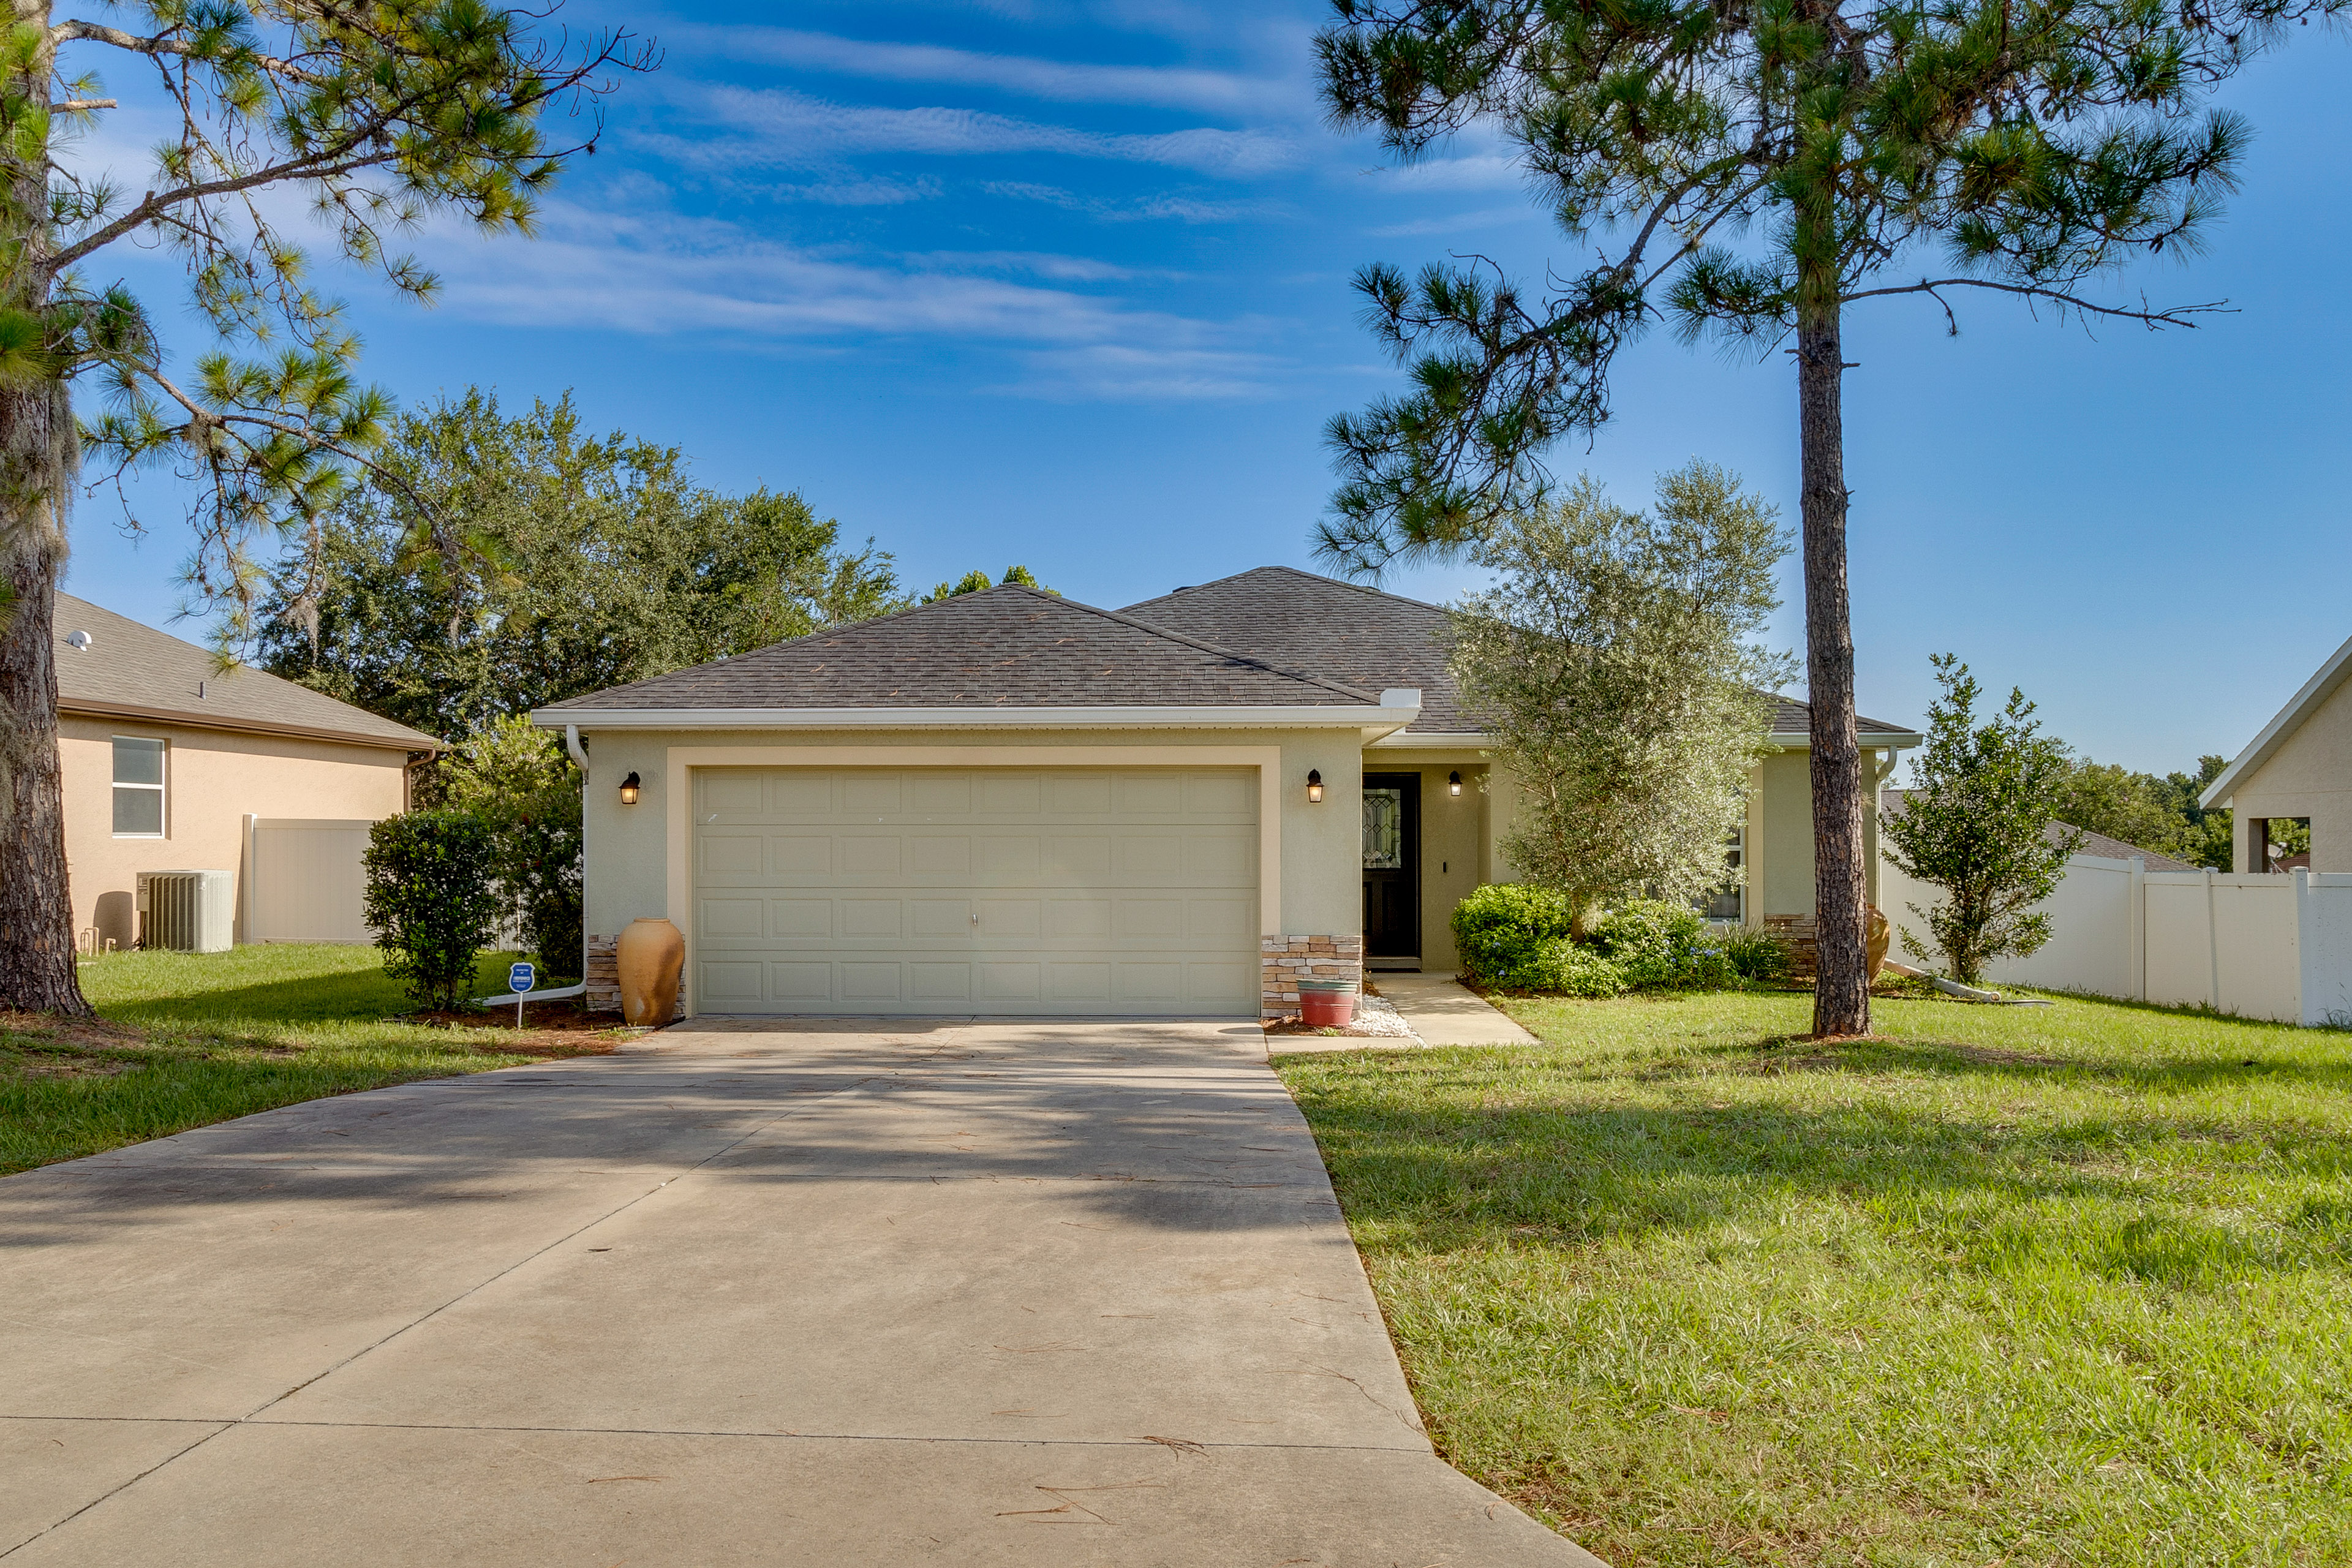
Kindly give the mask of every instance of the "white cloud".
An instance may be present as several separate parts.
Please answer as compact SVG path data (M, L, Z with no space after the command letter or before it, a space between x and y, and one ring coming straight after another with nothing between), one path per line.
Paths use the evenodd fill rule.
M1390 191L1417 193L1435 191L1487 190L1522 187L1528 176L1516 159L1509 154L1497 153L1434 159L1367 171L1368 175L1381 182Z
M1083 195L1055 186L1026 182L986 182L980 187L985 194L1011 199L1034 201L1114 223L1160 217L1186 223L1227 223L1280 215L1285 210L1277 204L1259 202L1213 202L1171 195L1138 197L1118 203Z
M688 26L664 29L667 37L736 60L759 60L877 79L955 84L995 89L1028 97L1066 101L1118 103L1236 113L1254 111L1295 115L1312 105L1300 83L1187 68L1075 63L917 44L875 42L783 27Z
M1015 383L981 390L1057 401L1105 401L1131 402L1253 400L1275 395L1283 364L1270 356L1228 350L1171 348L1133 344L1100 344L1074 349L1036 352L1025 356L1031 374Z
M1289 168L1301 162L1301 149L1287 136L1264 131L1200 128L1160 133L1099 132L950 107L899 109L836 103L782 89L761 89L703 83L680 100L732 135L711 138L663 134L642 138L682 162L730 169L752 165L814 167L848 155L883 153L969 156L1043 153L1181 167L1228 177L1245 177Z
M833 205L854 206L896 205L938 198L943 192L940 181L927 177L901 181L878 177L823 182L802 185L783 184L766 187L767 194L781 199L806 201Z
M1371 228L1364 231L1374 237L1401 237L1450 233L1521 222L1544 216L1543 211L1530 202L1512 205L1485 208L1469 212L1436 216Z
M1222 324L1132 306L1119 300L985 274L1013 272L1060 282L1117 282L1151 276L1083 258L1023 252L913 254L886 265L781 245L719 220L689 218L642 203L616 212L557 202L548 205L541 239L527 245L479 238L456 227L436 235L429 257L445 277L444 308L505 325L660 334L705 332L820 348L900 337L999 345L1015 352L1022 373L1012 385L981 389L1038 397L1191 401L1264 395L1283 362L1231 343L1265 338L1264 323Z

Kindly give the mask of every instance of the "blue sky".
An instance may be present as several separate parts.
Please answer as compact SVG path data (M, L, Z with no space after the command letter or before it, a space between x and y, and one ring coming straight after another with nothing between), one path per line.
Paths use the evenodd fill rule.
M1320 121L1307 49L1319 5L1137 0L819 0L628 13L667 52L657 74L621 84L603 146L556 189L532 243L432 229L416 245L446 285L430 310L332 273L368 342L367 372L411 407L479 383L515 406L572 391L590 424L681 446L711 487L796 489L854 539L873 535L914 585L1019 561L1075 598L1114 606L1265 563L1310 565L1309 533L1332 484L1319 427L1398 382L1355 321L1354 268L1476 251L1525 274L1571 256L1496 147L1473 137L1407 172ZM2063 329L2005 302L1967 304L1957 339L1924 302L1866 306L1850 321L1847 423L1854 616L1864 711L1916 722L1931 693L1927 656L1954 650L1994 687L2022 684L2055 730L2095 758L2164 771L2242 746L2348 632L2352 616L2326 606L2352 562L2344 518L2352 121L2341 38L2312 30L2230 89L2257 128L2244 185L2200 258L2156 262L2112 282L2115 298L2231 303L2198 332ZM1731 363L1655 332L1619 362L1613 423L1554 465L1592 471L1629 502L1692 455L1726 463L1795 517L1796 412L1786 363ZM139 491L146 538L126 537L110 491L81 503L69 590L157 624L174 609L184 500L153 482ZM137 80L117 72L125 108L86 156L131 160L152 136ZM171 267L135 253L112 263L177 322ZM1397 591L1444 599L1470 579L1443 569L1397 577ZM1775 641L1801 640L1793 564ZM623 14L575 3L574 26Z

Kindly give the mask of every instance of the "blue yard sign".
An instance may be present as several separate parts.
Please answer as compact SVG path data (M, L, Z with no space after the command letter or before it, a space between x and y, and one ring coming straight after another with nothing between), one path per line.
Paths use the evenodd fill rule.
M509 990L516 994L517 1008L517 1027L520 1031L523 1026L524 994L531 990L535 983L535 968L529 962L517 962L510 965L509 973Z

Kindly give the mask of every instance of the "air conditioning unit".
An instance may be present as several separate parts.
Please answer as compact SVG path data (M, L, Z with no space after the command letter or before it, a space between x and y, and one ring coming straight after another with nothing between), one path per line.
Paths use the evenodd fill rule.
M226 952L233 946L236 909L235 874L226 870L176 870L137 873L136 907L139 919L139 944L142 948L206 952Z

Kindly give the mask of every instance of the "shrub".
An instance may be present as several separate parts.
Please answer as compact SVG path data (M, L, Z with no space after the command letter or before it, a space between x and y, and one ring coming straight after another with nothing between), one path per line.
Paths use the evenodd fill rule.
M364 858L367 879L363 918L377 932L386 974L404 984L411 997L425 1006L453 1007L474 978L476 962L500 906L489 877L493 839L489 829L474 815L455 811L423 811L388 817L374 826Z
M1527 988L1511 977L1543 958L1551 946L1569 938L1573 913L1565 897L1554 891L1524 884L1491 884L1477 888L1456 906L1450 921L1463 967L1481 982L1514 989Z
M1585 997L1618 996L1629 988L1622 968L1592 947L1563 938L1549 942L1539 954L1517 971L1510 989Z
M1463 966L1475 979L1496 989L1585 996L1613 996L1627 988L1614 965L1598 952L1570 940L1572 910L1567 899L1556 891L1523 884L1496 884L1478 888L1457 906L1451 921Z
M1790 951L1780 940L1762 931L1741 927L1724 935L1722 953L1733 971L1744 980L1752 983L1769 983L1786 978L1790 966Z
M1647 900L1633 901L1596 921L1592 935L1601 952L1618 968L1629 986L1643 989L1708 988L1734 984L1739 975L1726 953L1724 942L1696 910L1683 904Z
M513 715L476 730L457 748L439 757L425 777L421 804L435 808L464 811L482 820L492 834L491 879L501 904L501 919L520 926L523 942L550 977L578 977L583 963L582 853L583 841L581 782L555 735L533 728L527 715Z

